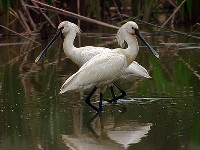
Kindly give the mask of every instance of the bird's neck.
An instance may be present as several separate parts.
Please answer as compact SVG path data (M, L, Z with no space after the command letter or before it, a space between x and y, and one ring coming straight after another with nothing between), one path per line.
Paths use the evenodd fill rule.
M139 49L138 42L135 36L133 36L129 34L130 35L126 35L125 38L126 43L127 41L128 48L126 50L127 53L129 53L128 60L129 62L127 63L132 63L132 60L133 62L138 54Z
M67 35L65 35L64 41L63 43L63 47L65 55L70 59L76 64L80 66L82 65L82 63L79 55L80 55L79 51L77 50L80 48L76 48L74 45L74 40L76 36L76 32L74 31L69 31Z
M76 32L72 30L70 31L65 35L64 36L63 48L64 50L65 55L67 56L71 55L71 52L72 54L75 47L74 46L74 41L76 36Z

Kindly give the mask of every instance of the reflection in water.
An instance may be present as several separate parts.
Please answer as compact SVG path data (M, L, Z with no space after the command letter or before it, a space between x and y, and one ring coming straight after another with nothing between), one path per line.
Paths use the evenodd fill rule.
M115 124L114 119L115 118L111 116L106 118L101 114L95 114L90 120L90 121L87 126L90 132L91 133L84 133L80 131L81 126L76 126L75 130L73 135L62 135L62 139L66 146L70 148L70 149L83 150L83 149L88 150L119 150L126 149L128 148L130 144L134 144L139 143L141 139L147 135L152 125L151 123L139 123L136 121L127 123ZM79 125L81 124L77 124L75 125ZM73 121L77 122L76 120Z

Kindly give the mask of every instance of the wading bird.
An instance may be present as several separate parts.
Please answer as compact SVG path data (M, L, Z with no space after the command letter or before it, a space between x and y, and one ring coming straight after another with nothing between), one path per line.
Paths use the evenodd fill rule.
M70 59L80 67L89 60L96 55L102 53L106 52L110 52L112 49L101 47L88 46L77 48L73 45L73 43L77 33L80 33L80 30L78 26L68 21L64 21L59 24L57 33L55 35L51 41L35 60L35 62L38 62L41 58L47 49L52 45L59 35L61 32L64 36L64 40L63 45L64 52L69 59ZM137 63L138 62L133 61L126 69L122 76L122 78L133 77L137 76L142 77L150 78L149 74L148 74L147 70ZM119 30L117 36L118 42L121 47L124 43L124 39L126 41L122 32L123 28L134 22L130 21L123 25ZM113 82L116 87L121 91L121 95L116 97L115 96L113 91L113 87L111 85L110 87L113 98L114 99L110 102L115 101L120 98L122 98L126 95L125 91L118 86L116 82ZM141 35L140 37L145 43L149 48L148 42L147 44L144 39ZM136 51L135 56L136 57L137 56L137 52Z
M121 47L125 40L128 46L126 49L121 48L117 48L105 53L106 52L102 53L96 55L89 60L81 66L81 67L78 71L68 78L62 86L60 90L61 94L67 91L75 90L79 90L81 91L89 88L93 88L93 89L90 94L86 97L85 102L95 110L98 112L102 112L102 107L103 93L105 89L105 87L116 79L123 75L126 71L126 68L133 62L136 57L138 53L139 49L138 43L136 37L137 36L145 43L154 55L158 58L159 56L157 52L147 43L140 33L137 24L134 22L128 22L125 24L119 29L118 34L118 40ZM100 89L100 96L99 107L94 106L90 101L91 98L94 93L99 87ZM60 28L65 37L70 33L68 33L69 31L64 27L65 28L61 27ZM72 49L74 47L72 43L71 45Z

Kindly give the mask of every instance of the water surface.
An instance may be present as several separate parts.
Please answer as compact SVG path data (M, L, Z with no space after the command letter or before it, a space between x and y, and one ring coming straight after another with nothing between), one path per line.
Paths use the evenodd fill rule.
M83 101L87 93L83 95L77 92L68 92L62 95L58 94L61 86L66 79L79 69L75 64L65 57L62 48L62 40L60 39L49 49L44 59L38 64L34 64L35 59L41 50L47 43L47 41L42 41L42 46L38 46L28 41L18 38L12 38L2 39L0 45L0 116L0 149L5 150L38 150L97 149L108 149L110 150L115 149L164 150L186 150L195 150L200 149L200 81L200 58L199 60L200 51L198 41L174 35L161 34L157 35L149 35L144 37L156 48L160 55L160 60L156 59L140 41L141 48L136 61L147 69L152 77L152 79L137 79L130 82L122 80L117 81L127 92L126 98L121 100L115 105L104 102L103 105L104 113L100 116L95 116L95 112ZM97 46L118 47L113 34L84 34L75 42L76 46L92 45ZM105 94L106 99L112 97L108 89ZM94 104L98 99L98 92L93 98ZM117 90L115 94L119 94Z

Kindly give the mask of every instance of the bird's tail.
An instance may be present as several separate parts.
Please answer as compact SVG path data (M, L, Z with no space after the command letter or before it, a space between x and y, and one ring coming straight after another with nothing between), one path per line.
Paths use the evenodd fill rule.
M78 80L75 79L77 79L76 76L77 73L74 74L68 78L65 82L61 87L60 89L60 93L58 94L61 94L67 91L69 91L74 90L78 88Z

